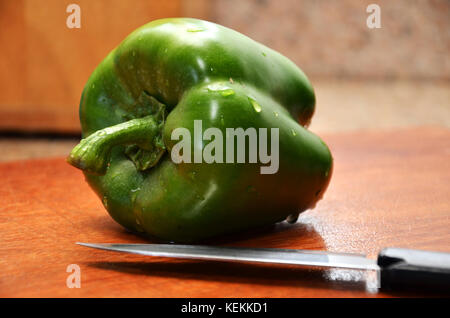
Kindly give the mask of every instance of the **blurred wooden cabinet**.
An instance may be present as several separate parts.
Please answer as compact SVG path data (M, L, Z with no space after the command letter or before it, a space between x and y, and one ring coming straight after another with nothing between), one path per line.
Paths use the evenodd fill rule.
M187 15L201 17L205 13L206 1L160 0L29 0L0 0L0 130L79 132L78 105L83 87L89 76L99 62L133 30L150 21L161 18ZM81 12L81 28L67 28L66 21L69 15L66 11L67 6L73 3L79 5Z

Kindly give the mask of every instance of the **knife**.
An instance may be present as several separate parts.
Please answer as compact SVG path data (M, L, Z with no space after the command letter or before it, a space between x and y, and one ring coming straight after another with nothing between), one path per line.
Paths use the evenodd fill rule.
M155 244L125 244L103 243L96 244L86 243L76 243L80 245L92 248L151 256L192 259L239 262L248 262L282 264L309 266L343 268L378 271L379 287L385 290L401 290L410 289L443 292L450 292L450 253L435 252L398 248L386 248L381 251L376 260L370 259L360 254L338 253L292 249L264 248L226 247L199 245Z

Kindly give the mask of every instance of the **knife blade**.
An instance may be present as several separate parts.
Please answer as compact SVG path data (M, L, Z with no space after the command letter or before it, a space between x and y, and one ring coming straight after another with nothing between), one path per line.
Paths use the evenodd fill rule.
M192 259L237 262L248 262L282 264L355 269L362 270L375 270L379 279L378 285L383 289L392 290L419 289L450 293L450 253L435 252L398 248L386 248L381 251L376 260L367 258L362 254L339 253L324 251L318 251L291 249L235 247L221 246L193 245L161 244L128 244L106 243L84 243L78 242L77 244L87 247L111 251L161 257Z
M154 244L125 244L103 243L99 244L83 243L77 243L77 244L88 247L106 250L152 256L194 259L224 261L269 263L327 267L373 270L379 269L375 261L367 258L363 255L356 254L334 253L316 251L289 249L263 248L227 247L222 247L199 245Z

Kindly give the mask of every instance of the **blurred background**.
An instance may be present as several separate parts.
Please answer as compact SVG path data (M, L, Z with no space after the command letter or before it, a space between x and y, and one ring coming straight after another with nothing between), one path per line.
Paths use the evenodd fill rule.
M313 83L317 96L317 108L310 130L322 135L364 130L387 130L428 125L450 127L450 0L444 0L164 0L0 0L0 137L1 161L54 156L66 156L79 139L78 104L84 84L98 63L134 29L154 19L183 16L209 20L237 30L287 56L303 69ZM81 7L81 28L70 29L66 26L67 6L74 3ZM381 28L368 28L366 21L370 13L366 12L367 5L376 3L381 9Z

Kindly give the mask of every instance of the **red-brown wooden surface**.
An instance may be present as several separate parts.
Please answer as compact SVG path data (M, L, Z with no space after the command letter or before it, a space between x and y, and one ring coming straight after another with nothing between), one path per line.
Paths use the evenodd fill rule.
M78 106L83 88L89 76L95 68L106 56L115 47L133 30L153 20L168 17L182 16L186 10L196 10L180 0L153 1L145 0L80 0L74 1L48 0L44 2L31 0L0 0L0 96L0 130L78 132L80 129L78 114ZM70 14L66 10L71 2L80 6L80 28L67 28L66 21Z
M325 270L285 266L221 263L148 257L95 250L75 245L75 242L146 242L141 238L126 232L107 215L97 198L84 181L81 172L65 163L63 158L0 164L0 207L0 296L39 296L88 297L93 296L142 297L301 297L390 296L389 294L368 292L362 272L343 270ZM430 127L411 130L365 133L351 133L323 136L331 147L335 158L335 169L331 184L324 198L315 209L302 214L297 224L290 225L283 223L266 230L219 240L210 243L242 246L311 249L366 253L373 258L382 247L393 246L450 252L450 130ZM78 264L81 269L81 288L66 288L67 268L68 264Z

